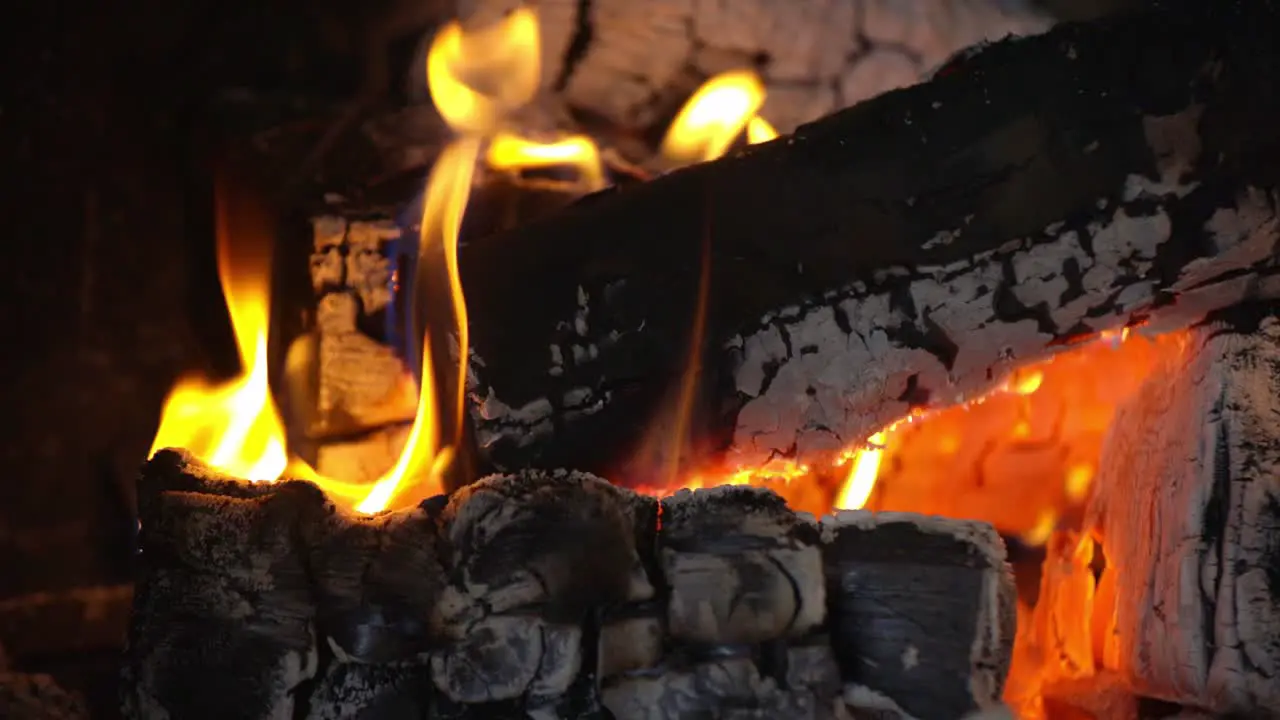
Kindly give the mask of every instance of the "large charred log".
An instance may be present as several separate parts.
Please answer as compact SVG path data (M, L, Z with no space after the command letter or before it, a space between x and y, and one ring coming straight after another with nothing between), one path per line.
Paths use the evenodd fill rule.
M1093 611L1102 629L1101 662L1138 694L1207 710L1219 715L1272 716L1280 705L1280 686L1274 681L1280 666L1280 428L1280 322L1273 317L1244 324L1236 312L1230 320L1208 324L1191 332L1185 349L1131 401L1121 408L1102 458L1091 508L1106 562Z
M926 84L890 93L800 128L791 136L636 186L590 196L554 216L463 246L460 261L471 321L473 418L478 442L493 467L567 464L603 472L631 454L687 368L705 242L710 280L694 425L728 465L753 465L782 454L811 460L850 445L919 404L949 402L981 388L1006 367L1034 359L1101 330L1139 323L1181 325L1246 296L1275 296L1276 187L1280 165L1280 9L1273 3L1227 2L1156 10L1091 24L1063 25L1042 36L1002 41L956 61Z
M185 454L163 450L144 469L140 486L142 562L125 671L124 698L128 717L180 716L193 718L518 717L665 719L710 712L722 717L840 717L846 704L866 710L868 698L891 698L922 720L949 718L996 703L1008 659L1008 619L1002 611L1013 599L998 538L988 525L964 522L947 524L902 514L878 524L869 513L819 523L792 512L768 490L735 487L682 493L659 502L582 473L542 470L492 477L403 511L359 518L337 511L314 486L300 482L253 485L217 475ZM907 587L956 596L938 604L898 598L893 618L872 610L875 601ZM904 702L902 692L912 687L932 701ZM910 660L869 671L889 653ZM942 671L953 673L952 688L932 687ZM945 567L937 582L923 579L921 569ZM887 555L879 550L905 537L916 538ZM865 598L868 580L890 590Z

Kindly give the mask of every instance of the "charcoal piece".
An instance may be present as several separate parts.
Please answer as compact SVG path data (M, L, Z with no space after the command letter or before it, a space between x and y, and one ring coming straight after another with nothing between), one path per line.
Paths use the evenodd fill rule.
M428 665L408 663L370 664L358 662L336 662L331 665L309 696L307 720L418 720L428 716L433 688Z
M1009 668L1016 629L1016 591L1002 541L990 524L901 513L848 511L822 521L833 647L840 662L847 705L867 711L883 711L923 720L946 720L998 704Z
M451 579L432 614L432 621L449 644L432 658L433 676L440 691L454 702L486 703L524 698L539 702L565 693L580 673L595 671L583 665L583 627L605 607L624 603L632 593L638 565L628 494L597 477L580 473L531 471L518 475L490 476L453 494L441 515L444 548Z
M1120 407L1102 454L1088 524L1100 539L1105 561L1093 613L1105 624L1098 655L1104 668L1115 673L1138 694L1225 715L1274 718L1280 702L1280 524L1280 325L1271 308L1241 308L1187 333L1183 352L1170 357L1133 398Z
M459 265L467 294L473 374L471 419L486 461L496 468L568 465L600 473L632 453L686 369L705 239L711 256L701 378L693 413L710 457L734 468L785 455L812 464L857 443L917 405L946 403L984 389L1008 367L1046 356L1084 336L1141 322L1179 326L1247 297L1277 296L1275 168L1280 166L1280 102L1273 83L1280 63L1280 10L1274 3L1229 0L1211 3L1169 3L1114 19L1059 26L1041 36L999 41L963 57L928 82L877 97L797 129L791 136L629 187L588 196L558 213L460 247Z
M163 450L144 466L139 483L140 573L135 593L122 688L124 712L130 718L174 717L215 720L288 717L294 711L294 691L316 671L315 616L303 539L305 527L317 524L332 508L318 488L307 483L249 484L214 472L184 452Z
M667 631L674 640L712 645L727 644L751 644L808 633L824 620L826 599L822 560L816 524L808 523L789 510L781 498L769 490L742 486L728 486L697 491L683 490L661 501L660 549L663 581L668 589Z

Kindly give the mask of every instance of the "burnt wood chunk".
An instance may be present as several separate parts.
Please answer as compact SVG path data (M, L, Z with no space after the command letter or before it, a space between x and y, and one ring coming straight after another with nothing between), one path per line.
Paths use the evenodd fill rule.
M826 617L826 591L816 523L801 520L777 494L759 488L729 486L696 491L684 490L661 501L661 523L658 536L663 580L668 589L667 630L675 640L713 645L726 644L750 644L803 635L815 629Z
M308 546L318 609L317 627L321 640L332 644L335 652L359 662L387 663L409 660L432 649L433 631L427 623L442 595L447 576L438 551L436 520L428 510L418 507L397 513L368 516L351 516L335 512L320 526Z
M1222 714L1270 718L1280 706L1280 512L1280 319L1249 319L1242 308L1188 333L1184 351L1167 363L1117 415L1100 464L1091 511L1105 557L1099 604L1093 613L1108 620L1100 654L1105 668L1119 674L1137 693Z
M307 566L307 549L302 545L299 529L324 513L328 503L316 486L295 482L253 485L214 473L184 453L163 450L143 467L139 499L141 572L135 593L133 618L128 637L123 700L126 715L136 718L169 717L221 719L291 717L295 703L294 692L316 672L315 612Z
M442 513L443 541L450 559L451 578L432 614L432 624L439 627L449 645L433 659L433 675L439 691L457 703L488 703L524 697L530 705L556 704L581 672L595 670L584 665L584 626L599 607L626 602L639 563L626 492L597 477L561 471L488 477L453 494Z
M399 227L389 219L358 220L335 216L313 217L313 251L310 261L311 286L316 295L315 326L317 341L313 359L315 374L315 409L305 433L314 438L347 434L387 424L412 420L417 404L417 385L410 370L394 349L371 336L367 329L389 313L399 254L409 249L399 247L404 235Z
M495 468L568 465L599 473L633 454L688 366L705 244L710 258L707 310L694 419L709 457L735 469L785 455L812 465L857 443L917 405L948 403L982 390L1009 368L1053 353L1082 337L1132 324L1183 325L1246 298L1280 295L1275 248L1280 137L1280 8L1271 2L1229 1L1170 4L1094 23L1060 25L1040 36L998 41L959 58L928 82L891 92L798 128L793 135L635 185L591 195L555 214L462 246L459 261L470 317L472 423L484 458Z
M373 664L343 661L331 664L310 695L306 720L416 720L433 717L429 712L432 687L429 667L423 664L397 663Z
M830 608L830 627L845 686L845 701L854 708L890 712L923 720L958 718L971 711L998 705L1009 668L1016 629L1016 591L1002 540L989 524L900 513L849 511L824 520L822 526Z

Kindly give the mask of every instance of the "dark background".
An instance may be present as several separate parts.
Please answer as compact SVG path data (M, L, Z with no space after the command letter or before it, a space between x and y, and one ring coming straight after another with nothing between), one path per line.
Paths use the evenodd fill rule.
M384 15L397 11L391 0L213 0L98 3L30 0L6 7L0 29L0 169L5 179L0 197L4 271L0 283L4 431L0 435L0 600L37 592L129 581L131 551L133 473L151 443L162 399L177 376L193 370L227 374L235 369L234 351L215 273L210 208L209 154L265 128L281 125L303 127L294 165L359 95L364 109L396 102L395 68L406 59L416 32L402 32L399 41L377 32ZM87 691L96 707L112 706L112 657L118 649L107 647L92 657L11 656L18 670L52 670L67 684ZM272 201L283 216L293 212L310 186L285 172ZM1126 0L1058 1L1067 16L1090 15Z

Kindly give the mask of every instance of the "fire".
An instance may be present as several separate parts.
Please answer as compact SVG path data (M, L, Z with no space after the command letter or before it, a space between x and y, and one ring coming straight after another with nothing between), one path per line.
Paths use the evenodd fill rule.
M374 513L395 505L397 500L417 499L443 490L442 476L455 452L440 439L440 415L429 343L424 341L418 410L398 462L369 487L362 487L323 477L299 458L289 459L283 426L268 383L267 346L269 299L269 244L260 237L237 237L240 228L228 229L226 208L220 203L218 233L221 278L244 371L228 383L214 384L197 377L179 382L167 399L151 452L166 447L184 447L222 471L259 481L277 480L284 473L315 481L334 498L352 504L359 512ZM468 339L466 310L457 263L457 242L477 162L487 142L486 162L499 169L567 164L577 166L587 186L602 187L604 175L596 147L588 138L576 136L545 144L526 140L502 130L503 119L535 97L540 79L539 27L534 12L522 7L491 28L465 34L456 22L445 27L434 39L427 60L428 87L439 112L458 136L442 153L427 180L420 234L420 259L443 255L460 351L455 396L449 404L456 429L462 427ZM233 262L228 251L233 245L256 248L258 253L246 262ZM415 491L410 497L405 491L411 483Z
M184 447L220 470L255 481L275 480L288 464L284 428L268 384L267 339L269 308L270 244L253 232L263 227L248 215L253 209L233 205L232 188L220 181L215 190L215 234L218 251L218 273L229 313L242 371L231 380L217 384L201 376L184 377L173 387L163 406L161 420L149 454L166 447Z
M600 153L594 141L584 135L575 135L550 143L540 143L508 133L500 133L490 141L485 160L488 166L495 169L517 171L526 169L571 166L576 168L583 188L589 192L605 188L606 184Z
M661 147L662 154L670 160L680 163L688 163L713 160L725 154L745 129L748 142L752 144L769 141L777 137L778 133L768 122L756 114L764 102L766 94L763 84L753 71L735 70L717 75L703 84L683 107L670 126Z

